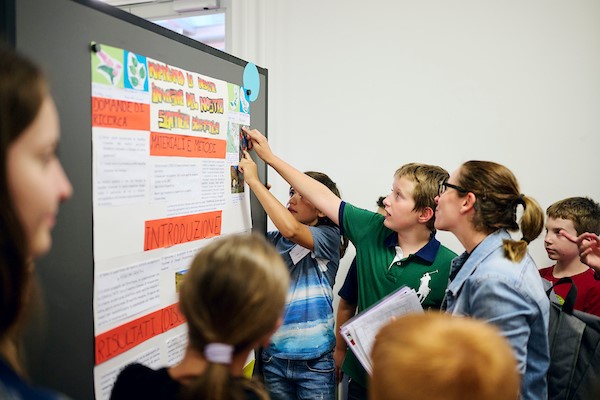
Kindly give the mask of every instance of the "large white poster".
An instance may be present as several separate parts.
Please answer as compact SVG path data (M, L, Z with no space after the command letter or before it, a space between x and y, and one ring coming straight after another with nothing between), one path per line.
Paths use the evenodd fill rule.
M250 105L243 89L236 85L189 71L121 49L95 44L91 56L92 82L93 212L94 254L95 390L97 399L107 399L119 369L136 360L154 368L175 363L181 359L186 343L185 322L177 306L177 288L195 253L209 241L218 236L249 231L251 227L249 193L244 192L243 178L237 168L243 143L240 139L240 125L250 125Z

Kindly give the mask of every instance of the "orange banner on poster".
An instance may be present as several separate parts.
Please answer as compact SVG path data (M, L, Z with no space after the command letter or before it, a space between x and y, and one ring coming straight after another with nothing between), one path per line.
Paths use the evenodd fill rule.
M99 335L95 339L95 364L98 365L129 350L145 341L176 327L186 322L185 318L179 309L178 304L174 304L149 314Z
M162 248L212 237L219 236L221 232L222 210L217 211L163 219L146 221L145 224L144 247L144 251Z
M226 155L226 141L224 140L163 133L151 132L150 137L150 155L155 156L169 156L225 159Z
M132 130L150 130L150 108L149 104L138 103L115 99L96 97L92 97L92 126Z

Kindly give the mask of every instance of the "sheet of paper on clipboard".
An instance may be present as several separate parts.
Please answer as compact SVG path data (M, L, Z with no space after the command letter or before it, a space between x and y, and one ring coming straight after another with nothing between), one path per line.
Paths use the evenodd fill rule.
M376 336L380 328L386 324L391 318L413 313L422 313L423 309L416 293L414 289L404 286L397 290L349 320L340 328L341 335L354 353L367 372L371 375L372 371L371 358L370 356Z

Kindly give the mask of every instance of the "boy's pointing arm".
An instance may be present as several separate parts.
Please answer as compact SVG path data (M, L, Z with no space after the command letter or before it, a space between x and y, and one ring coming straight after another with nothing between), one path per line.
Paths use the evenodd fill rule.
M244 130L252 142L252 147L259 157L279 173L281 177L287 181L294 189L307 199L319 210L327 216L330 220L339 226L339 220L338 213L341 201L329 188L293 167L275 155L270 148L267 140L257 129L249 130Z

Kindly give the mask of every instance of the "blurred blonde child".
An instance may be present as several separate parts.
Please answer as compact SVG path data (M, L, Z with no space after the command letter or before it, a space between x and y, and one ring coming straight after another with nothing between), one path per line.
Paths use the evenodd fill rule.
M445 314L431 313L408 315L393 321L381 329L377 335L372 353L373 373L370 386L370 400L516 400L519 394L520 378L517 369L517 364L510 346L495 327L480 321L466 317L455 317Z

